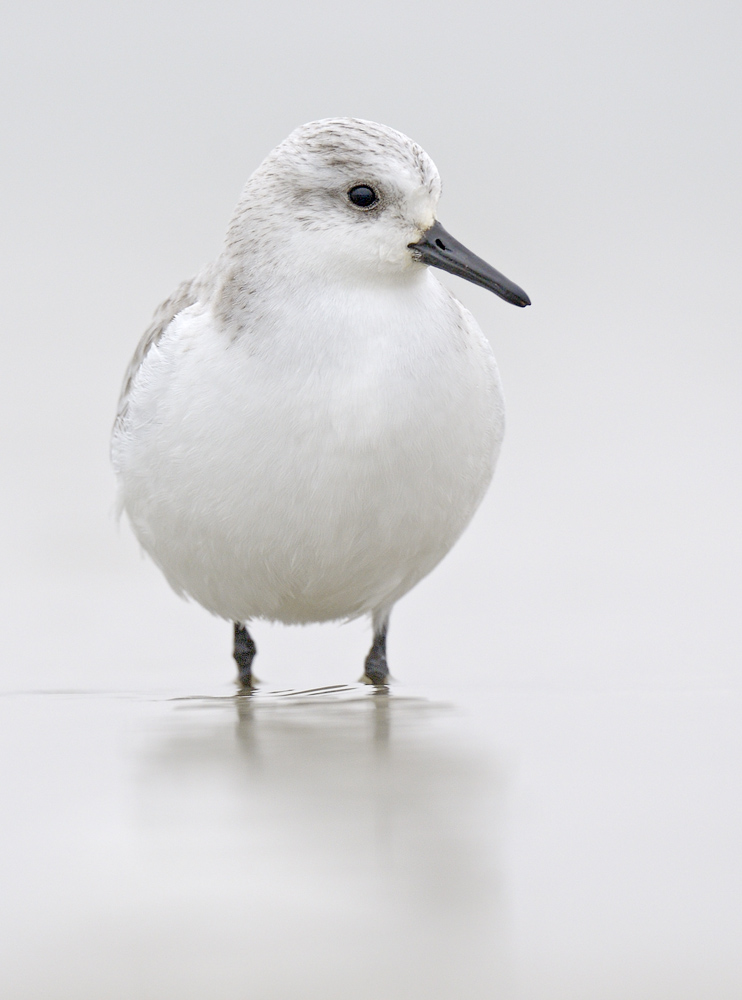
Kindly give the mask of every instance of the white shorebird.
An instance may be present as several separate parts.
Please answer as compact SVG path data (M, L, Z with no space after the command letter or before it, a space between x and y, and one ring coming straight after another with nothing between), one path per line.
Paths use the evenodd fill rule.
M139 540L175 590L234 623L234 654L243 688L251 689L255 646L246 627L255 618L296 624L372 616L374 635L363 678L376 685L387 684L386 633L391 607L442 559L467 525L491 481L503 433L503 404L497 367L489 346L471 314L441 285L428 265L460 275L520 307L530 304L527 294L452 238L435 219L441 181L433 162L417 144L390 127L342 117L305 124L274 149L247 181L216 262L182 285L157 311L126 373L113 434L112 459L118 477L119 499Z

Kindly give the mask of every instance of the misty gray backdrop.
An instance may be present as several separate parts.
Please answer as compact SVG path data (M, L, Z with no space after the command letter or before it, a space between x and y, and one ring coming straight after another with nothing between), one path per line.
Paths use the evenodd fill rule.
M243 182L266 153L300 122L349 114L388 123L418 140L436 161L445 182L439 217L453 234L527 289L535 305L523 313L458 280L447 283L474 312L495 347L506 391L509 427L495 486L458 550L396 610L390 642L395 674L411 682L459 675L507 685L715 684L733 679L738 659L740 426L738 285L740 208L739 9L734 3L462 3L290 4L28 3L5 22L0 63L4 95L2 326L3 518L7 669L23 685L145 683L223 677L228 670L228 628L174 599L153 568L140 560L126 526L114 528L107 440L122 372L155 306L216 252ZM310 633L256 628L264 671L300 684L312 678L354 679L367 635L352 626Z

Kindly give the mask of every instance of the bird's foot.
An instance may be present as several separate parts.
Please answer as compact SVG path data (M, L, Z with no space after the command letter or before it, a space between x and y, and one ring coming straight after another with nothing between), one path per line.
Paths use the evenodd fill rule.
M388 688L390 677L386 654L386 628L374 635L374 641L365 661L364 668L364 673L361 678L361 682L380 688Z
M250 693L256 688L257 681L252 672L252 663L257 652L257 648L245 626L234 623L234 651L233 655L238 668L238 678L237 683L240 689L240 693Z

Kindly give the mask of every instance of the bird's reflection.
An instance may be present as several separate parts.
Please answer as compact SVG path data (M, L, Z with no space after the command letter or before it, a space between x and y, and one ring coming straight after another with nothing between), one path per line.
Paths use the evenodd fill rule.
M208 868L213 879L244 887L239 918L269 934L271 921L294 949L299 941L289 928L300 925L303 945L318 933L334 956L352 951L351 941L383 944L392 978L376 983L388 996L409 995L452 996L473 976L467 996L480 996L476 983L491 982L493 957L498 953L500 903L497 848L498 815L502 784L495 764L466 741L460 716L447 706L358 686L179 701L144 756L142 819L163 834L170 851L181 850L181 864ZM416 969L415 991L405 993L400 984ZM335 927L334 945L319 929ZM318 922L307 927L307 907Z
M265 724L270 720L293 739L313 734L309 741L312 750L317 746L317 736L321 734L333 741L348 739L357 747L366 743L372 755L377 757L388 749L390 737L390 697L388 689L356 689L343 685L305 690L274 692L268 699L262 700L252 694L233 698L237 713L236 737L248 755L257 749L258 732L275 731L276 727ZM271 715L266 715L266 708L271 708Z

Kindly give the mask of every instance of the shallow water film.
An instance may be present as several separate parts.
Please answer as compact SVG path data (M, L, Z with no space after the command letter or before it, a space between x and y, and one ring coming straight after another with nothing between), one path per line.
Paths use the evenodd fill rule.
M360 685L259 693L253 696L74 692L9 693L0 700L4 803L2 924L3 996L61 998L346 997L434 998L733 997L739 980L739 862L737 838L739 736L728 699L715 695L502 694L465 709L404 693L378 694Z

